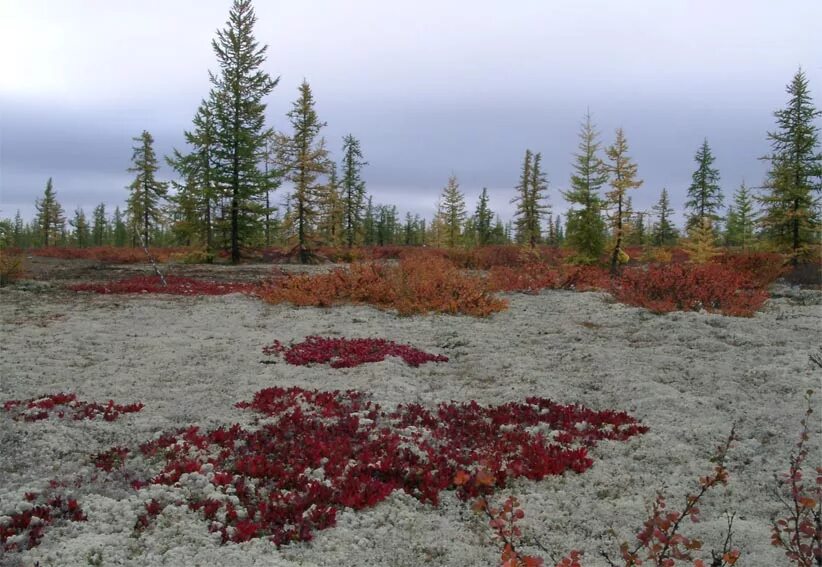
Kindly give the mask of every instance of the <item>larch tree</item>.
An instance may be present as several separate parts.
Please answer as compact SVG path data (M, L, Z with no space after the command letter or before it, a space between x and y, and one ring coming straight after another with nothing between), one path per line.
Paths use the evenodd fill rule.
M578 261L586 263L596 262L603 252L605 241L604 237L605 227L601 212L602 202L599 192L609 179L603 161L599 156L600 142L589 112L579 132L578 153L574 154L575 160L573 166L574 170L570 182L571 188L563 193L563 197L572 206L566 214L565 233L564 238L576 252Z
M492 223L494 215L489 206L489 198L487 188L483 188L478 200L477 207L474 216L474 229L476 233L476 241L479 246L487 245L491 242L492 234Z
M442 226L444 243L447 247L452 248L458 246L461 241L462 228L466 218L466 212L464 195L459 189L459 184L455 175L451 175L446 185L442 190L439 209L439 215Z
M663 188L658 202L652 209L657 218L657 222L654 224L651 237L653 245L658 246L667 246L675 243L677 238L677 233L671 221L674 212L670 205L670 200L668 194L667 189Z
M226 195L229 211L231 261L236 264L240 261L241 247L258 232L264 212L262 203L265 191L269 189L271 181L259 167L260 157L271 131L265 127L265 97L272 92L279 79L274 79L261 67L266 58L267 45L260 46L254 36L255 14L250 0L234 0L225 29L218 30L212 44L219 66L219 73L210 73L213 90L215 133L216 142L214 150L217 165L218 183Z
M819 128L814 122L822 113L814 107L805 74L800 68L787 87L789 98L786 107L775 112L777 130L767 133L771 146L771 153L761 159L769 161L769 170L764 188L765 192L761 199L764 210L761 222L771 240L779 246L790 251L792 263L796 264L813 243L819 243L820 225L819 194L822 189L822 153L820 153Z
M336 166L335 162L328 162L328 168L329 172L327 182L321 187L318 201L319 211L318 233L324 244L328 246L337 247L341 245L343 237L344 213L343 200L341 196Z
M149 246L151 239L151 228L160 223L163 211L160 203L165 197L167 193L167 184L156 179L155 175L158 170L157 158L153 148L154 139L148 131L143 131L141 135L132 139L139 144L133 147L132 166L127 170L137 175L129 187L130 193L127 202L127 213L133 230L134 244L142 240L143 246Z
M293 104L292 109L287 115L290 120L293 132L286 150L288 157L287 179L294 185L291 197L292 212L297 238L297 249L301 263L309 263L315 257L311 251L312 241L318 214L318 203L323 187L320 177L329 172L328 152L324 141L320 136L320 131L326 124L319 120L315 107L315 102L309 83L304 80L299 88L299 97Z
M354 246L361 237L365 203L366 186L362 176L362 169L367 163L364 159L359 140L350 134L343 137L343 144L342 173L340 181L340 191L343 207L343 233L345 245L350 248Z
M703 225L703 219L709 218L713 227L715 222L721 219L719 212L723 203L723 197L719 183L720 179L719 170L713 167L715 159L706 138L695 155L694 159L697 163L697 168L692 175L692 182L688 189L688 199L685 204L685 208L690 211L687 217L687 228L696 225L700 230Z
M617 128L615 142L605 150L608 160L605 166L605 170L609 175L612 190L606 193L606 203L613 211L610 215L614 245L611 255L610 270L612 275L616 275L624 253L622 249L625 234L625 222L630 216L630 206L627 201L627 191L641 186L643 182L637 178L638 167L628 155L628 144L622 128Z
M36 223L42 238L43 245L47 247L56 243L65 226L65 215L63 209L57 200L55 191L53 185L52 178L49 178L47 182L43 197L35 202L35 206L37 211Z
M757 222L757 216L754 207L754 200L752 195L746 186L743 182L733 195L733 205L729 209L727 217L727 241L730 246L740 246L744 248L749 248L753 242L755 237L754 229Z

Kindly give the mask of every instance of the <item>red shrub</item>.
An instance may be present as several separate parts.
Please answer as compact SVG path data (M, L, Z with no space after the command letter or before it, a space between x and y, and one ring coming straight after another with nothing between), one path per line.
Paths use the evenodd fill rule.
M265 417L248 430L237 424L205 432L193 427L166 434L139 447L146 458L159 459L163 469L149 482L173 486L185 474L203 474L218 493L236 495L237 503L214 497L214 492L192 493L187 506L202 511L212 530L221 533L223 541L240 542L267 534L277 546L300 540L310 540L314 531L334 525L338 509L370 507L384 500L393 490L403 490L424 502L438 503L440 491L454 488L464 500L503 487L510 476L537 480L569 470L581 473L593 464L586 449L601 439L624 440L648 430L624 412L594 411L578 405L561 405L542 398L529 398L523 403L508 403L493 407L480 406L477 402L441 404L434 410L417 404L401 405L388 413L368 400L364 393L308 391L298 388L270 388L257 392L250 402L238 402L237 407L257 411Z
M4 402L3 409L11 413L14 420L27 422L43 420L55 415L59 418L70 418L74 420L92 420L102 414L104 421L114 421L122 414L139 412L144 407L142 403L137 403L124 405L116 404L111 400L106 404L76 400L76 394L58 393L28 400L11 400Z
M716 263L697 265L681 264L659 265L624 269L620 279L614 281L611 292L618 301L646 308L659 313L681 310L686 311L702 309L734 316L751 316L768 298L767 292L757 286L748 274Z
M713 262L720 264L733 271L741 272L747 275L753 284L758 287L765 287L787 272L785 260L782 255L774 253L756 253L752 252L742 253L731 253L727 252L714 258Z
M164 286L159 276L133 276L118 281L105 283L87 283L71 285L67 287L74 291L92 292L103 294L122 294L155 293L177 295L223 295L233 293L253 293L260 286L251 283L235 282L226 283L174 276L164 276L168 286Z
M359 339L327 338L316 336L308 336L306 340L285 349L278 340L263 349L263 354L281 356L292 365L328 364L333 368L348 368L371 362L379 362L390 356L401 357L406 364L415 367L427 362L448 362L448 357L430 354L407 345L398 344L384 339L363 338Z
M570 289L578 291L604 290L610 288L610 276L606 269L596 266L581 266L563 265L553 266L543 263L533 263L514 268L500 266L491 268L489 275L489 286L496 291L514 291L530 293L535 293L542 289Z
M39 544L47 527L59 521L86 521L86 517L76 499L59 496L48 497L32 493L26 493L26 501L30 503L30 507L21 512L12 513L0 518L0 549L3 553L24 551L33 548Z

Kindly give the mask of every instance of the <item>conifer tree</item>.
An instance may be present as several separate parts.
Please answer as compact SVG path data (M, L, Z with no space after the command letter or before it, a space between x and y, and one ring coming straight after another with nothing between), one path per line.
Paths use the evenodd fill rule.
M177 217L184 217L189 225L186 231L189 240L197 234L208 252L214 249L214 211L219 197L217 164L216 159L217 132L214 114L215 104L215 95L209 99L201 101L193 120L193 130L183 132L187 143L191 148L191 152L186 155L175 149L172 156L166 158L168 163L184 178L184 183L177 187L183 187L188 194L174 200L177 206L184 202L188 210L176 214Z
M80 248L86 248L89 244L89 225L85 214L82 208L77 208L73 219L68 222L74 228L74 245Z
M562 225L561 220L561 215L557 215L557 217L554 224L554 228L556 237L556 244L560 246L564 245L565 241L565 236Z
M710 217L705 216L699 224L695 224L690 227L688 231L688 239L683 243L683 247L688 254L691 262L700 264L707 262L712 258L718 254L715 244L716 238Z
M819 194L822 189L822 155L820 151L819 128L814 122L822 113L814 107L806 76L800 68L786 88L789 98L786 108L774 112L778 130L768 133L772 153L760 159L768 160L770 168L764 188L766 192L760 199L765 209L761 222L771 240L779 246L790 250L792 263L796 264L811 244L819 242L820 223Z
M128 231L122 214L118 205L115 209L113 217L113 221L112 238L114 246L121 247L127 245L128 235Z
M287 115L290 120L293 132L287 151L289 165L287 176L294 186L291 201L297 241L297 248L301 263L308 263L313 257L311 246L318 214L319 201L323 187L319 177L329 172L328 153L323 139L319 137L320 131L326 124L320 121L314 107L315 102L309 83L304 80L299 88L300 97L293 103L292 109Z
M91 239L94 246L101 246L105 243L108 227L105 210L105 203L100 203L93 211L92 218Z
M614 244L611 256L611 275L616 274L622 257L624 253L622 249L625 232L625 222L630 216L630 207L627 195L627 190L639 188L643 182L636 178L638 168L628 155L628 145L622 128L617 128L615 143L606 149L606 154L608 161L605 166L605 171L610 174L610 183L612 190L606 193L607 204L615 211L610 215Z
M461 234L466 215L465 202L463 194L459 191L459 184L456 176L451 175L446 185L443 189L440 202L440 217L444 234L444 243L447 247L452 248L458 246L461 241Z
M36 201L35 205L37 212L37 217L36 221L42 238L43 245L47 247L56 244L65 226L65 217L63 209L56 199L56 195L53 185L52 178L48 178L43 198Z
M132 166L127 171L137 174L129 188L131 192L127 202L130 224L135 231L135 246L141 235L143 245L149 246L151 238L151 228L160 223L162 212L160 202L167 194L167 184L154 178L158 168L157 160L153 147L153 138L148 131L143 131L141 135L132 139L139 144L133 147Z
M489 198L487 188L483 188L479 198L474 217L474 229L476 232L476 241L479 246L483 246L490 243L492 234L492 225L493 213L489 207Z
M576 250L577 260L586 263L598 261L604 247L604 222L601 215L602 203L599 192L609 179L603 162L598 155L600 144L590 113L588 113L579 133L579 153L575 154L574 172L571 177L571 189L563 193L565 200L572 206L566 214L565 239Z
M12 233L12 245L16 247L20 248L24 247L24 235L25 229L22 217L19 209L17 209L13 224Z
M375 212L372 197L369 195L367 202L363 222L363 240L365 245L368 246L374 245L376 241L376 233L375 229L376 225L375 216Z
M530 150L526 150L521 173L520 181L516 188L518 195L511 201L517 203L515 215L516 221L516 239L519 244L527 245L534 248L541 238L541 221L549 207L544 202L547 185L546 176L541 167L542 157L540 153L533 154Z
M656 246L667 246L673 244L676 240L676 232L671 222L671 218L674 212L670 205L667 189L663 188L659 201L653 208L658 220L654 225L652 233L652 243Z
M708 218L712 225L721 218L718 213L723 203L723 197L719 183L720 178L718 169L712 167L715 160L706 138L695 155L694 159L697 163L697 168L692 175L692 182L688 190L688 199L685 204L686 209L690 210L687 220L687 228L696 225L699 229L703 224L703 219Z
M754 202L752 196L743 182L734 194L733 199L733 206L729 208L727 219L727 241L730 246L740 246L744 248L750 247L754 240L754 228L757 222L754 207Z
M259 167L260 156L267 138L272 132L264 126L266 105L263 100L275 87L279 79L273 79L262 68L267 47L259 45L253 34L256 17L250 0L234 0L225 28L218 31L212 43L220 70L218 74L210 73L213 86L215 130L216 136L215 153L219 183L226 193L229 214L231 259L234 264L239 263L241 246L248 241L259 228L264 213L262 209L263 193L269 189L271 181Z
M336 165L332 162L328 162L329 172L327 183L321 187L318 203L319 215L318 232L325 245L336 247L342 245L344 218L344 209L336 171Z
M344 224L343 228L345 245L350 248L356 243L362 230L365 201L365 183L361 176L362 168L368 163L364 160L359 140L350 134L343 138L343 146L342 177L340 183L341 195L343 206Z

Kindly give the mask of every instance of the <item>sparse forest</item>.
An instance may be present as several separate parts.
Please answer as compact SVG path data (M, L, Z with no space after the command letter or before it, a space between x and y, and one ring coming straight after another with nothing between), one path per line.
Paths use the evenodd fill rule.
M196 94L182 145L157 155L159 125L148 122L129 134L132 152L122 158L130 183L87 211L61 196L61 178L47 176L32 195L33 213L0 220L0 565L418 565L542 567L822 567L822 428L818 419L822 290L822 116L802 67L788 81L783 106L773 110L773 129L762 133L766 178L736 179L720 170L728 138L688 137L680 186L652 186L632 124L613 124L588 110L579 117L576 148L567 147L568 179L552 175L552 156L529 136L517 144L506 192L468 182L464 172L433 170L429 215L406 209L370 175L376 159L355 118L325 111L323 81L288 83L267 71L272 54L252 0L232 0L226 21L213 35L207 91ZM286 90L289 107L274 108L275 96ZM330 137L331 117L346 123Z

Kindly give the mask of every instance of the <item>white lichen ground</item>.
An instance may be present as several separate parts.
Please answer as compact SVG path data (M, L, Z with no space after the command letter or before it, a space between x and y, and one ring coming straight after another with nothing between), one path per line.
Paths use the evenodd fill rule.
M557 554L575 548L585 550L585 565L604 565L600 549L614 554L619 541L631 540L657 490L664 490L677 505L711 467L708 458L736 422L739 441L730 454L731 481L727 490L718 490L702 505L703 522L685 530L705 538L707 549L720 547L726 509L735 511L735 542L743 551L741 564L754 567L788 564L782 553L769 545L771 519L781 509L769 493L774 473L785 469L799 430L805 390L817 389L816 408L820 407L820 372L807 358L822 343L820 293L785 289L753 318L731 318L702 313L677 313L660 316L612 302L606 294L550 291L536 296L510 295L510 309L487 319L445 316L400 317L364 306L321 309L273 306L239 295L220 297L101 296L17 287L0 291L0 402L68 390L87 400L145 403L145 410L116 421L20 423L0 414L0 515L16 510L26 491L42 491L50 479L87 478L93 471L89 456L115 445L135 446L162 431L192 424L210 427L248 419L232 405L271 385L365 390L384 406L413 401L432 405L440 401L475 399L486 405L536 395L564 402L629 411L650 427L650 432L626 442L603 442L592 451L596 463L586 474L551 478L541 482L515 481L504 494L517 494L525 510L524 530ZM493 566L500 559L484 521L448 492L439 508L423 505L399 493L369 511L339 513L336 527L317 533L314 541L276 550L265 538L240 545L219 546L203 521L183 507L168 506L153 526L138 536L131 530L145 500L167 488L151 487L136 494L102 478L68 490L79 498L89 521L50 528L40 546L23 554L0 555L0 564L55 566L83 565L182 566L306 565ZM309 335L386 338L451 357L449 363L409 368L396 359L351 369L261 364L260 348L274 340L300 340ZM816 443L808 465L820 465L818 412L812 422Z

